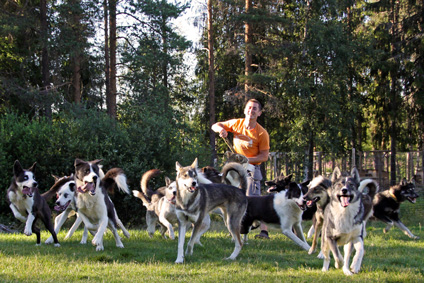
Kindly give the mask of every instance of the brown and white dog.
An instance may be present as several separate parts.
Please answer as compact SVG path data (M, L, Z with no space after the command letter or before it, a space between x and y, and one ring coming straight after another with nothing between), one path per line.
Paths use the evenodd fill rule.
M6 199L15 217L22 222L26 223L24 231L25 235L29 236L35 233L37 238L35 243L39 246L41 241L40 236L40 229L36 226L36 222L39 218L51 234L53 238L54 244L57 248L60 246L55 232L51 218L51 211L44 196L40 194L37 181L35 179L35 175L36 162L28 169L24 169L17 159L14 164L12 181L7 191Z

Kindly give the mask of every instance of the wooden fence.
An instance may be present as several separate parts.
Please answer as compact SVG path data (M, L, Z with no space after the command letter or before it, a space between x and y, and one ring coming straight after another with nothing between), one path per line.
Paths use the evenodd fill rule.
M318 152L314 152L313 169L313 176L319 175L330 176L337 165L342 171L350 171L352 167L356 165L362 178L372 178L376 180L383 189L388 187L390 183L390 163L391 151L382 150L366 151L361 152L353 150L351 152L341 155L335 155L330 153ZM267 175L266 179L273 179L282 172L286 175L293 174L298 182L304 180L307 175L307 170L305 154L271 152L269 161L265 163L264 169ZM412 151L408 152L397 152L396 157L396 178L395 183L399 183L402 178L415 182L417 186L423 186L423 175L424 151Z

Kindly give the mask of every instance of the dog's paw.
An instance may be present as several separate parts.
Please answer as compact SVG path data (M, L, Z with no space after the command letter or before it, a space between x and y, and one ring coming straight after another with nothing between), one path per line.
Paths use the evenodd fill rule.
M51 235L45 242L45 244L52 244L53 242L53 238Z
M88 242L84 239L80 241L80 244L86 244Z
M104 250L104 246L103 245L99 245L96 247L96 251L103 251Z
M124 248L124 246L121 242L120 244L117 244L116 247L120 248Z
M309 255L313 254L315 251L315 249L311 247L308 252Z
M58 247L62 246L58 243L54 244L54 247Z
M184 258L183 257L181 258L177 258L175 262L177 264L183 264L184 262Z
M324 259L324 254L323 256L322 252L320 252L317 257L319 259Z
M24 233L26 236L31 236L32 234L32 230L30 229L26 229L25 228Z
M37 247L42 245L41 244L37 244L37 242L35 246Z
M346 276L350 276L353 275L353 274L348 267L343 266L343 272Z

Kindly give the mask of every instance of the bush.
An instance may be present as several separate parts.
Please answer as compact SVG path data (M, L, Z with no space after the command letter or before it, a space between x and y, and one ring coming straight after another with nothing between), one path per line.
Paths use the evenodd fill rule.
M36 176L41 192L47 191L53 184L54 180L52 174L60 176L69 175L74 172L74 161L76 157L85 160L103 159L102 164L105 171L114 167L123 168L126 173L130 190L140 190L139 182L143 173L153 168L158 168L164 172L164 176L156 181L158 187L164 185L164 178L165 174L171 178L175 177L175 161L185 164L191 164L195 157L199 157L199 164L205 164L209 154L208 148L204 142L202 133L196 132L192 126L188 131L186 125L177 123L174 119L149 111L133 105L122 109L124 114L119 117L118 121L110 118L102 112L77 108L57 113L52 121L41 118L30 118L10 112L0 115L0 149L3 154L0 157L0 183L3 188L8 188L13 171L13 162L18 159L25 169L37 161ZM139 200L121 193L117 193L111 196L121 219L126 225L136 226L144 224L144 208ZM0 218L5 219L14 219L6 203L5 193L0 196Z

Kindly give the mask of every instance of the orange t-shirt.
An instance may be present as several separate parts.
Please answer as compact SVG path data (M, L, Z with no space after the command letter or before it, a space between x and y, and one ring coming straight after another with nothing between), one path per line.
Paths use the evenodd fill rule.
M224 125L224 129L228 132L233 132L234 136L233 142L234 148L237 153L245 155L247 157L253 157L259 154L260 151L270 149L269 142L269 136L266 130L262 126L257 123L254 129L248 130L245 128L244 123L245 119L233 119L221 123ZM255 163L254 165L261 164L259 163Z

